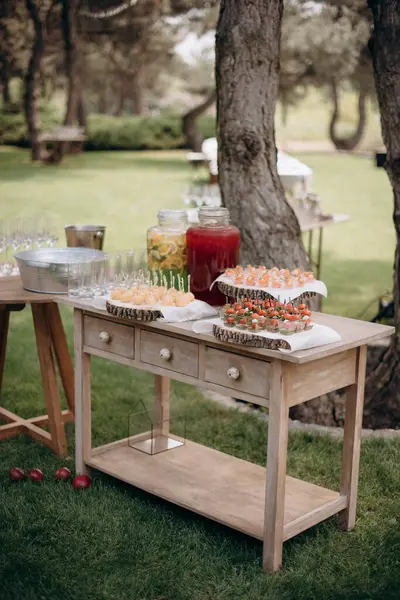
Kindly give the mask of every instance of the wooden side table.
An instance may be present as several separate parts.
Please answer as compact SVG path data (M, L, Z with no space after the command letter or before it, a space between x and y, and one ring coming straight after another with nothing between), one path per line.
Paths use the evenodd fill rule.
M81 473L94 468L143 490L263 541L263 566L265 571L276 571L281 567L283 542L333 515L339 514L339 524L344 531L352 529L355 523L367 344L392 335L394 328L323 314L314 314L314 321L334 328L343 337L340 342L290 354L223 343L210 334L195 334L190 323L174 324L121 321L87 303L61 299L57 300L75 308L76 470ZM169 431L169 380L173 379L227 395L239 397L269 408L267 464L265 468L187 440L179 447L151 455L131 447L148 442L150 433L143 433L92 449L90 358L95 356L155 374L155 411L159 426L155 434L160 447L170 447L170 441L184 441ZM336 491L288 476L286 472L289 407L341 388L347 388L346 412L340 489Z
M51 295L32 293L23 289L19 277L8 277L0 279L0 395L3 380L10 313L14 311L22 310L27 303L31 305L47 414L27 419L23 419L14 413L0 406L0 418L8 424L0 426L0 440L11 437L20 433L26 433L51 448L56 454L67 455L67 446L64 423L74 420L74 371L66 340L58 306ZM57 380L54 355L57 363L68 406L67 410L62 411L60 395ZM43 426L48 426L50 431L43 430Z
M315 216L306 214L307 213L296 212L299 221L301 232L309 234L308 241L308 254L309 256L316 274L316 278L320 279L321 275L322 261L323 230L328 226L345 222L349 220L350 216L346 214L336 214ZM314 230L318 230L319 234L318 236L317 255L315 259L313 257L313 234Z

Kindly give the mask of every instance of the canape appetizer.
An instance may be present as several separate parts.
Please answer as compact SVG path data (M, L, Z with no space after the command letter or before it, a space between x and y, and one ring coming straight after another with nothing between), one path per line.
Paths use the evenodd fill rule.
M225 305L221 311L221 316L226 326L249 331L255 332L264 330L272 332L277 332L288 335L312 329L311 312L305 304L298 304L298 306L291 302L287 303L282 303L274 299L264 300L253 300L244 299L243 301Z
M225 269L225 276L230 279L233 284L237 286L243 286L264 288L268 287L290 289L298 287L304 287L305 283L309 284L315 281L314 273L306 271L304 272L298 267L292 270L288 269L279 269L276 267L269 269L262 265L256 267L248 265L244 269L241 265L234 268Z
M169 288L162 286L140 286L127 289L118 288L112 291L111 296L112 300L116 300L122 303L128 303L137 306L169 306L184 307L194 301L194 296L191 292L179 291L173 288Z

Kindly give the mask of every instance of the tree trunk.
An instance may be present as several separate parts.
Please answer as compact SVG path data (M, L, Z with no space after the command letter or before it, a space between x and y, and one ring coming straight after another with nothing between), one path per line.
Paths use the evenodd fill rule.
M131 82L131 94L132 106L133 114L138 115L142 115L144 111L143 98L142 87L139 73L138 75L134 76Z
M197 106L192 109L183 116L182 121L182 129L189 147L195 152L201 152L201 149L203 138L197 130L196 123L197 118L213 105L216 99L217 92L214 89L213 92L209 95L207 99Z
M105 92L105 90L99 90L97 98L97 108L98 114L106 114L107 110L107 102Z
M216 35L216 62L219 177L223 202L229 208L232 221L241 231L241 262L291 268L297 267L309 268L309 260L302 244L299 224L294 212L286 200L282 184L277 174L277 156L274 125L275 109L278 91L281 22L283 10L283 0L222 0Z
M7 70L7 66L6 63L3 67L2 72L1 82L2 84L2 90L3 108L6 109L9 105L11 101L10 90L9 79Z
M374 29L371 46L377 95L380 109L382 133L387 153L387 158L385 166L394 193L394 205L393 218L396 235L396 247L394 265L393 293L394 305L394 321L396 332L378 364L367 379L364 418L364 425L372 427L400 426L400 291L399 287L400 255L400 140L399 131L400 109L400 12L398 0L369 0L369 5L372 11L374 23Z
M77 108L79 97L78 56L77 40L78 36L77 31L77 20L78 0L62 0L62 28L65 52L65 69L68 82L68 90L66 110L64 120L64 125L72 125L77 117Z
M360 142L363 136L367 122L366 106L367 92L362 84L360 84L358 99L358 122L355 130L353 134L347 138L341 138L336 135L336 127L340 117L339 96L336 82L332 79L331 86L332 90L333 108L329 129L330 138L336 149L346 151L354 150Z
M87 133L88 125L87 116L87 112L85 103L83 95L82 89L80 89L78 94L78 98L77 113L78 123L81 128L82 126L86 135Z
M38 8L34 0L26 0L26 6L33 23L34 29L34 40L25 80L24 106L27 124L31 142L32 161L41 160L41 149L39 141L40 124L38 111L37 100L38 91L37 88L37 81L44 48L43 26L40 17Z
M119 117L123 116L124 112L125 102L125 86L123 81L120 82L119 90L119 94L117 106L114 114Z

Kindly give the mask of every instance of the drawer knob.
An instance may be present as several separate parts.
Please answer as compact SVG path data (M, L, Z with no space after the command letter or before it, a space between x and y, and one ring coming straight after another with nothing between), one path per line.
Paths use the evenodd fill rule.
M105 343L109 343L111 339L111 335L107 332L105 331L101 331L99 335L100 340Z
M240 370L235 367L230 367L227 371L227 373L228 377L234 380L238 380L240 377Z
M172 357L172 352L168 348L164 348L160 350L159 355L162 360L169 361Z

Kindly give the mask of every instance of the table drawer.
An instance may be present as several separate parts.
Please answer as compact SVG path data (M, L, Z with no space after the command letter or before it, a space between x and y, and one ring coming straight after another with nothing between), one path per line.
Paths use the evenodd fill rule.
M270 380L270 371L271 367L270 363L255 359L249 358L212 348L206 347L205 360L205 381L223 386L228 388L264 398L269 398Z
M88 316L84 316L84 345L128 358L134 358L134 340L135 332L134 328L105 320Z
M198 362L199 352L197 344L168 336L149 332L142 330L140 342L140 358L141 362L150 364L192 377L198 378Z

